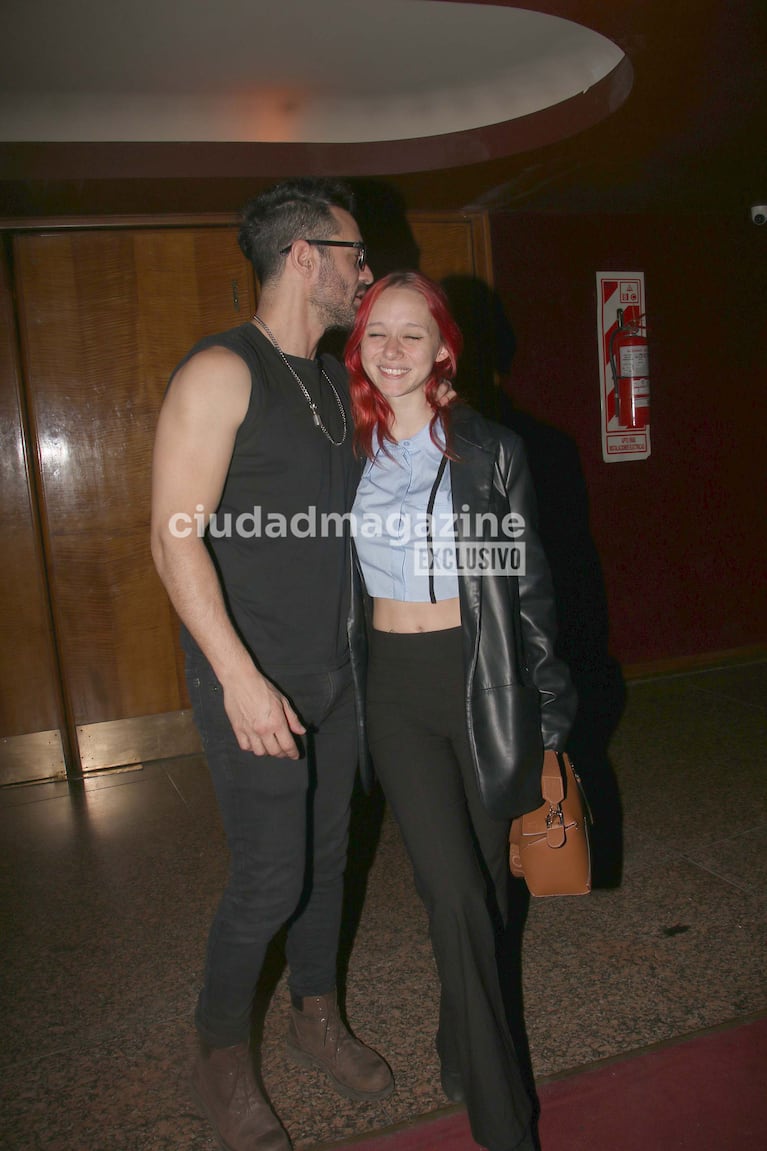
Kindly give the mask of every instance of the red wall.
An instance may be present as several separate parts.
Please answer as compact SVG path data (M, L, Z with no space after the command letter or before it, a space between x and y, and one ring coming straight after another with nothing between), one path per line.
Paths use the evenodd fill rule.
M610 652L624 664L719 652L767 640L765 546L767 342L767 229L751 225L746 206L744 218L495 214L492 220L495 285L504 314L513 326L518 344L505 385L515 407L573 438L585 479L591 528L606 585ZM644 271L650 338L652 455L647 461L605 464L601 453L595 274L597 270Z

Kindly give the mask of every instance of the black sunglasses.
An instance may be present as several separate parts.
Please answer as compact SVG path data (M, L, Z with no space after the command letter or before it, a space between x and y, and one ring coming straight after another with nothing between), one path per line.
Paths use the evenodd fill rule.
M356 263L359 270L362 270L365 266L367 261L366 246L363 241L350 241L315 239L305 238L305 242L315 246L328 247L346 247L356 249L358 254ZM278 252L282 255L289 253L295 241Z

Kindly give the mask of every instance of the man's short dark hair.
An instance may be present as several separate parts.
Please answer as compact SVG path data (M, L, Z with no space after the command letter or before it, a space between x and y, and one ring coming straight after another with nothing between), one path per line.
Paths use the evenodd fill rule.
M308 237L323 239L332 237L338 233L338 223L330 211L333 206L354 214L354 197L351 188L342 181L317 178L301 178L280 183L248 201L242 211L239 238L240 248L253 265L256 275L263 286L277 273L285 258L280 252L296 240Z

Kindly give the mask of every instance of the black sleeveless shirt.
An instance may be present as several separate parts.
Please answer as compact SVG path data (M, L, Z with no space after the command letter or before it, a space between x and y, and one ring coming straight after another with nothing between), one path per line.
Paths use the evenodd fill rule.
M321 365L332 381L346 412L347 432L343 446L334 446L314 423L306 397L269 340L250 322L198 342L182 363L198 352L214 346L224 346L241 357L250 369L252 385L248 410L239 429L220 504L205 537L218 571L231 619L259 667L267 676L284 671L312 673L336 669L348 659L346 626L349 604L349 518L359 473L352 451L352 427L345 369L332 357L322 356ZM320 371L320 362L288 357L318 408L323 423L335 440L341 439L343 425L334 394Z

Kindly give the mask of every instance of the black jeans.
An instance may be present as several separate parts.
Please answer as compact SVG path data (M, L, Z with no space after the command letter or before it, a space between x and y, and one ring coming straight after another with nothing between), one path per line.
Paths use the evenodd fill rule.
M202 738L231 856L229 880L210 929L204 979L197 1006L196 1023L200 1035L212 1046L229 1046L248 1039L253 998L269 942L284 924L288 924L286 947L290 991L299 996L325 995L335 987L351 797L357 761L354 701L349 667L316 675L285 675L275 680L294 705L307 729L303 756L297 761L254 755L239 748L224 708L222 687L201 652L191 649L187 656L187 677L195 718Z
M367 717L370 749L377 775L398 824L413 865L415 884L428 912L431 939L441 985L440 1015L436 1046L444 1067L460 1073L473 1137L490 1151L533 1148L529 1128L532 1110L508 1026L498 972L497 943L508 905L508 822L491 819L481 804L466 732L464 705L464 679L460 628L443 631L411 634L372 632L367 697Z

